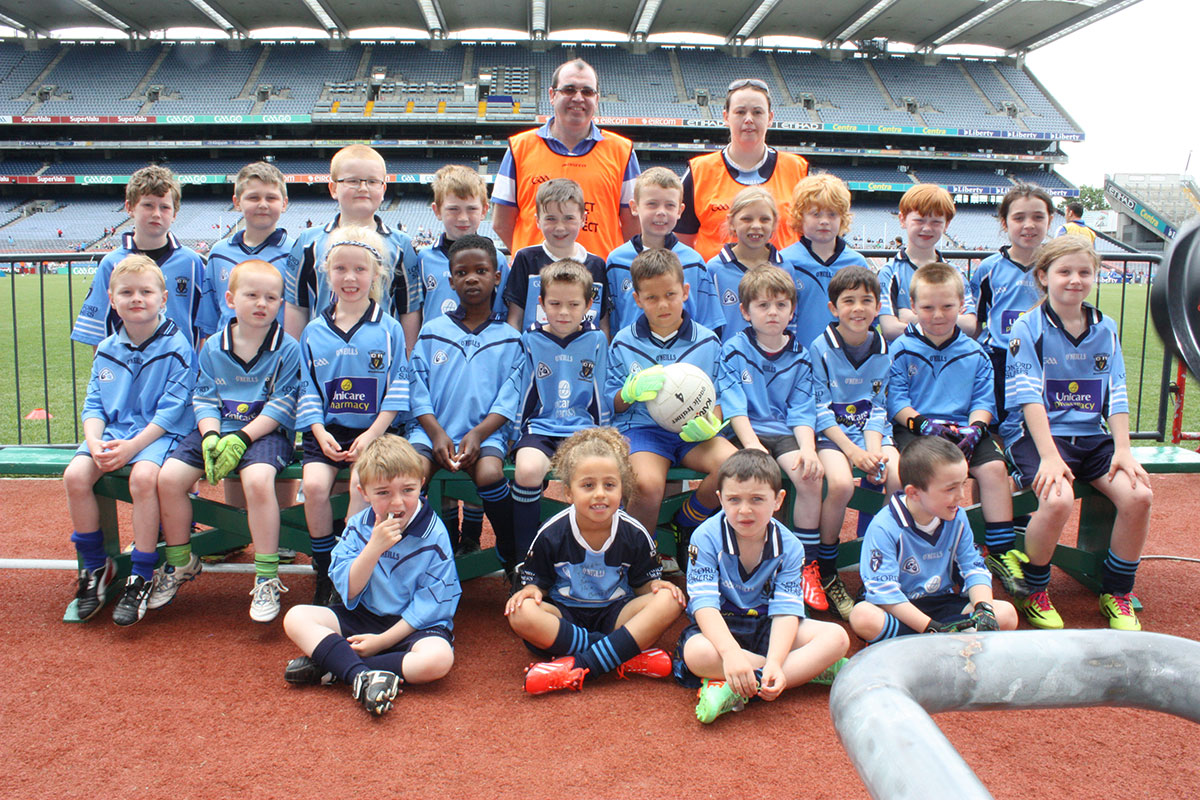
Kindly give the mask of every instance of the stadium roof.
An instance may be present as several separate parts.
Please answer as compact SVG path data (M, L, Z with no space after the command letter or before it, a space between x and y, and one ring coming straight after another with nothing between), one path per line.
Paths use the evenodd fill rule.
M988 46L1016 54L1035 49L1133 4L1140 0L732 0L713 4L684 0L612 0L599 4L590 0L416 0L406 3L361 0L0 0L0 23L30 34L45 35L71 28L110 28L133 37L173 28L216 28L231 36L250 36L252 31L276 28L311 28L344 37L354 31L390 27L423 30L433 39L482 28L525 30L531 39L554 37L555 32L594 29L622 32L634 40L661 34L718 36L732 43L767 36L798 36L828 45L881 38L929 51L946 46Z

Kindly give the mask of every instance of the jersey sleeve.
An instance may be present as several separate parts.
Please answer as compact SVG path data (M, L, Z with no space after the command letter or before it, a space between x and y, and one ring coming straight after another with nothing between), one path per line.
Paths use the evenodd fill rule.
M629 366L624 357L626 348L620 346L619 342L615 341L609 348L605 381L605 393L610 403L614 403L629 373Z
M721 604L719 581L719 537L714 535L708 529L701 532L699 528L690 541L688 554L689 563L687 567L686 584L688 600L687 612L694 618L697 609L708 608L719 609Z
M898 538L899 533L890 522L890 509L886 506L872 519L865 533L860 558L860 573L865 591L865 599L876 605L894 605L908 601L899 582Z
M268 387L267 400L261 413L277 422L284 428L290 431L295 425L298 399L301 382L301 359L299 345L289 337L285 338L272 382Z
M211 336L216 332L222 315L221 309L224 301L224 292L218 290L217 281L214 277L214 273L219 271L219 265L212 260L210 255L210 260L203 268L201 299L197 317L197 326L204 336Z
M391 341L391 361L388 372L389 385L380 407L381 411L407 412L410 408L410 370L406 354L406 348L402 327L397 323L392 325L389 333Z
M628 578L630 586L636 589L650 582L661 578L662 568L658 558L656 544L652 536L647 533L641 526L630 525L629 531L635 542Z
M629 204L634 198L636 180L641 173L641 167L634 148L630 148L630 154L625 169L622 180L622 185L620 201L618 212L622 208L627 208Z
M885 435L891 430L888 421L887 407L889 387L888 380L891 363L889 360L887 369L881 371L881 376L878 389L873 389L871 399L872 406L864 430L875 431Z
M512 265L505 283L502 295L505 303L517 306L523 309L526 305L529 279L530 260L519 251L513 257Z
M307 326L302 333L300 341L301 359L301 374L300 391L298 400L296 425L299 430L306 431L314 424L324 424L324 402L319 389L319 382L315 372L315 361L309 341L309 329Z
M100 263L93 277L92 283L77 316L70 338L81 343L96 346L109 335L108 320L110 309L108 294L109 281L113 267L111 258L105 257Z
M813 391L816 425L816 431L819 432L839 426L831 407L832 396L828 384L828 374L825 362L821 355L814 352L813 363Z
M683 208L673 232L677 234L693 235L699 233L700 223L695 210L695 191L694 180L689 166L682 180L683 188L682 198Z
M350 609L357 607L366 591L366 587L356 595L349 595L349 572L355 560L361 553L371 534L370 528L363 531L366 513L360 513L347 520L347 525L330 555L331 559L329 570L329 576L338 593L342 597L345 608Z
M512 207L517 207L516 170L511 148L507 148L504 154L497 174L494 181L491 202Z
M555 584L556 574L554 567L555 558L551 538L547 534L550 522L541 527L519 567L519 572L522 585L536 585L545 593L549 592Z
M1043 387L1043 366L1032 337L1032 331L1026 318L1022 315L1014 324L1011 330L1008 351L1006 358L1005 405L1010 413L1018 413L1022 405L1033 403L1041 404L1045 402Z
M310 308L313 303L309 295L309 275L314 267L313 263L315 256L311 241L307 242L303 237L297 239L288 258L285 275L285 301L302 308Z
M788 397L787 412L787 424L789 428L806 427L816 430L816 408L813 389L813 375L812 362L806 357L801 359L796 367L793 385Z
M417 417L428 414L435 414L429 388L429 363L427 351L427 340L420 337L411 355L410 366L410 404L413 417Z
M768 600L768 614L772 617L788 615L804 618L805 614L803 595L803 586L804 546L784 546L784 553L772 581L771 595ZM792 536L791 532L783 532L783 536ZM797 539L795 544L800 545Z
M513 422L517 422L520 410L520 406L526 389L532 381L532 366L529 355L523 345L516 349L511 368L489 412L498 414Z
M740 372L746 368L732 341L723 345L719 365L719 372L716 387L718 394L721 399L722 415L726 420L738 416L749 416L748 401Z
M691 287L691 291L697 293L696 308L696 319L704 326L714 331L719 331L725 324L724 314L717 293L715 281L705 265L701 261L695 270L698 286Z
M969 413L976 411L987 411L994 419L997 414L994 379L994 370L990 359L987 354L980 349L977 354L977 363L972 392L972 398ZM889 392L893 390L889 386Z
M1126 370L1120 341L1114 329L1111 333L1112 339L1112 352L1109 377L1109 404L1108 415L1123 413L1129 413L1126 382Z
M109 420L108 415L104 408L99 379L102 361L98 358L94 358L92 363L91 372L81 412L81 422L90 419L99 419L107 425Z
M220 399L216 384L213 352L213 348L216 344L216 340L210 340L202 347L198 360L198 373L192 400L194 416L197 424L203 419L221 420L220 405Z
M405 236L398 246L398 259L395 265L390 293L392 298L392 307L396 315L418 311L422 308L423 300L422 283L420 277L420 266L414 249L409 238Z
M973 293L969 288L965 288L963 306L961 313L973 315L977 314L976 301ZM968 276L961 268L959 271L964 283L964 287L969 287Z
M595 364L592 379L593 391L599 395L596 399L600 414L600 426L607 426L611 424L614 413L613 404L614 397L608 394L606 387L606 379L608 368L609 347L607 339L601 331L596 331L597 345L595 351Z
M902 344L896 343L892 352L892 360L889 370L887 401L887 419L893 422L897 414L905 408L911 407L918 412L922 411L914 405L909 390L909 377L907 371L907 350Z
M195 375L191 361L194 351L185 345L175 352L176 357L169 359L170 368L153 417L149 422L159 426L169 433L181 433L192 428L195 423L190 411L195 381Z
M960 574L964 592L977 585L992 587L992 575L986 566L983 558L975 544L972 532L964 510L960 510L953 523L956 525L958 538L956 544L955 560Z
M881 292L879 316L888 315L894 316L897 314L898 300L897 282L895 276L895 267L894 262L888 262L879 271L878 276Z
M461 594L461 587L448 536L444 528L439 525L436 534L437 540L432 547L426 549L427 558L425 569L416 575L417 585L409 603L401 612L400 616L415 629L422 630L442 625L450 628Z

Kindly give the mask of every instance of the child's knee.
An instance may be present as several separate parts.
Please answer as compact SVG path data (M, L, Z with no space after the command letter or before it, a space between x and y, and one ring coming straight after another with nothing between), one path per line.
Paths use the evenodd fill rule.
M242 474L241 479L242 489L248 501L256 504L276 502L275 483L273 476L255 475L248 475Z
M137 462L131 470L128 483L131 496L135 501L140 498L157 497L158 477L159 471L158 467L150 462Z
M988 488L1002 488L1007 491L1009 487L1009 479L1007 469L1003 461L992 461L971 469L971 476L975 478L981 489Z
M992 603L994 613L1001 630L1015 630L1018 625L1018 614L1012 603L1000 600L995 600Z
M93 470L89 469L88 461L81 459L73 459L68 465L63 475L64 488L70 494L91 494L95 483Z
M852 629L860 638L869 641L877 637L883 628L886 617L883 610L871 603L861 602L855 605L850 613L849 623Z
M1072 512L1075 500L1074 492L1069 489L1060 493L1052 489L1045 498L1040 499L1037 513L1045 513L1052 518L1065 520Z
M404 679L411 683L427 683L441 679L448 674L454 663L454 655L453 650L448 643L442 642L440 646L431 646L427 648L412 652L406 657L403 665Z
M329 481L320 476L312 475L305 475L302 480L303 489L306 502L328 502L330 495L331 485Z

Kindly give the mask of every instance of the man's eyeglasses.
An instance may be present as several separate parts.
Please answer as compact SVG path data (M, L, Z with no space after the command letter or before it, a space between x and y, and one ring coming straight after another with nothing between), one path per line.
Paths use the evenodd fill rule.
M333 181L340 185L345 185L354 188L365 186L370 189L377 189L385 185L385 181L374 178L340 178Z
M748 79L736 80L730 83L727 89L727 93L731 93L739 89L750 87L760 90L770 95L770 88L764 81L757 79Z
M598 93L596 89L589 86L578 87L574 85L566 85L552 89L555 93L571 96L580 95L585 98L594 98Z

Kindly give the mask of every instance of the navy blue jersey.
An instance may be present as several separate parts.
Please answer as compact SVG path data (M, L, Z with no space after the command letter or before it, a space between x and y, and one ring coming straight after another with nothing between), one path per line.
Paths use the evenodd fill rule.
M689 294L684 307L691 316L703 325L715 330L725 323L716 295L715 285L700 254L681 242L673 233L667 235L665 244L679 259L683 267L684 281L689 287ZM609 254L606 267L608 292L611 302L610 329L617 330L632 323L641 312L634 299L634 290L630 269L635 258L645 249L640 233L618 247Z
M191 397L195 381L194 352L190 339L182 333L174 322L160 318L160 324L153 334L139 345L134 345L123 328L101 341L96 351L81 415L82 420L99 419L105 422L106 439L131 439L151 424L159 425L168 435L183 436L194 428L194 420L191 413Z
M845 351L844 341L836 323L829 325L823 334L813 341L810 351L813 367L814 398L816 407L816 429L819 433L837 425L857 446L865 448L864 432L868 430L884 434L888 431L887 390L891 357L887 343L877 330L871 329L868 356L860 363L853 362Z
M928 533L917 527L901 492L896 492L871 521L864 535L860 571L867 601L879 605L893 605L927 597L960 593L954 582L955 567L961 579L964 592L977 585L991 586L991 576L975 543L965 510L960 508L952 521L938 520L938 526Z
M740 562L738 537L721 511L701 524L692 534L688 551L687 579L688 613L693 619L698 608L714 608L725 614L745 616L774 616L789 615L804 619L803 584L804 547L792 532L776 520L769 521L759 564L748 572Z
M193 397L193 406L196 423L205 418L218 420L223 435L242 428L261 414L278 422L281 430L290 435L295 427L296 406L300 388L301 361L299 343L285 332L279 322L273 323L255 356L245 363L234 353L233 336L235 322L207 340L198 357L199 372Z
M591 550L578 529L575 506L568 506L542 524L520 568L521 583L537 585L549 600L559 605L578 607L603 607L630 596L636 589L662 576L655 541L638 521L621 509L613 516L610 536L599 550Z
M713 332L692 320L685 310L682 317L682 326L665 342L660 342L652 333L645 315L640 315L634 323L621 329L614 337L609 352L609 367L604 392L610 402L618 395L627 377L631 374L656 365L666 366L675 363L688 363L700 368L712 378L717 394L717 405L721 402L718 384L721 343ZM614 424L621 432L633 427L659 427L642 403L634 403L621 413L614 415Z
M310 320L319 317L334 303L335 297L329 286L326 271L324 267L331 235L340 224L340 214L324 228L306 228L297 238L287 262L285 301L309 310ZM383 223L379 217L375 217L375 230L384 241L384 290L381 304L385 313L396 316L421 309L422 299L418 260L408 235Z
M517 423L520 432L557 437L564 437L583 429L607 424L611 414L611 398L604 394L605 378L608 368L607 338L591 322L585 322L581 330L565 338L556 337L547 327L537 323L521 336L521 350L510 364L508 377L492 410Z
M539 304L540 292L540 269L558 261L542 244L519 249L516 253L502 294L504 302L522 307L524 314L521 325L522 331L527 331L535 323L545 323L548 319ZM607 294L604 261L598 256L589 253L577 244L575 254L571 257L584 265L593 276L593 293L592 304L586 315L587 320L596 323L605 318L610 310L610 300Z
M740 306L739 289L740 282L748 270L738 260L733 250L734 244L725 244L716 256L709 261L707 266L722 313L720 335L723 341L727 341L739 332L750 328L750 323L743 317ZM772 245L768 245L768 264L784 268L785 264L779 251ZM788 265L789 276L791 276L791 269Z
M1005 246L997 253L984 260L971 276L969 293L975 300L981 330L979 341L987 347L999 349L1007 347L1011 328L1019 316L1036 305L1041 298L1033 274L1032 265L1022 265L1008 257L1009 247Z
M869 266L865 258L856 251L848 247L843 239L837 238L834 253L828 261L821 260L811 249L811 242L802 236L799 241L783 250L781 256L786 266L792 270L797 293L796 308L791 328L800 342L811 342L835 319L829 310L828 286L834 274L845 266Z
M357 596L349 593L350 567L369 542L376 520L374 511L370 507L348 518L343 534L332 552L329 576L348 610L361 606L379 616L400 616L417 631L442 626L451 630L461 591L451 543L443 521L426 504L422 504L404 530L400 541L381 554L363 590Z
M1082 304L1087 328L1077 340L1065 330L1060 319L1047 302L1020 317L1013 326L1009 340L1006 373L1006 408L1011 411L1001 426L1001 435L1009 444L1027 433L1021 405L1033 403L1046 407L1052 435L1063 437L1108 434L1107 419L1113 414L1128 413L1125 364L1115 324L1092 305Z
M917 268L909 258L905 248L901 248L895 257L880 269L878 276L881 287L881 307L880 314L898 316L901 309L913 310L910 293L911 282ZM963 308L960 313L967 314L977 313L974 297L968 290L965 294ZM935 260L939 262L945 261L940 253L935 250ZM966 287L966 280L964 276L964 291Z
M209 253L205 273L205 295L212 307L212 315L217 321L215 331L205 331L209 335L224 328L235 315L226 302L225 295L228 289L230 275L234 267L245 261L256 259L270 263L278 268L286 286L287 264L294 242L283 228L276 230L257 246L251 247L244 243L245 230L239 231L232 236L213 245ZM278 320L283 325L285 303L281 303Z
M454 241L446 239L444 232L435 244L425 248L418 253L421 286L423 295L422 308L424 322L428 322L458 308L459 298L450 283L449 250ZM497 249L497 260L501 278L499 287L504 287L508 278L509 268L507 257ZM498 290L495 294L493 309L504 313L506 306L502 292Z
M816 417L813 393L812 364L807 350L791 334L782 350L774 353L766 353L758 343L754 329L737 334L722 346L719 384L723 416L727 419L737 416L746 416L757 435L792 436L796 427L804 426L815 429Z
M215 329L216 323L211 303L204 293L205 264L196 252L182 245L174 235L169 233L167 237L167 251L155 260L164 275L168 296L165 313L187 337L195 349L202 336ZM133 233L128 232L121 234L121 246L104 256L97 268L90 289L80 309L71 334L73 340L90 345L97 345L120 328L120 319L109 303L108 292L112 271L121 260L132 254L147 254L136 247Z
M506 323L504 312L497 312L477 329L471 330L464 325L462 314L457 308L423 324L411 357L412 376L411 393L412 417L432 414L450 438L457 442L489 414L522 351L520 334Z
M967 426L972 411L986 411L994 417L996 413L994 378L990 357L981 345L955 328L946 342L939 346L933 344L924 334L918 323L910 323L904 334L891 343L892 362L887 390L887 414L892 419L904 408L911 407L921 415L940 421L949 421L961 426Z
M300 340L303 365L301 394L297 407L296 427L305 431L315 424L336 424L355 429L367 429L382 411L406 412L410 409L409 367L405 352L405 340L400 324L372 301L358 322L347 332L334 326L333 317L336 306L332 306L305 327Z

